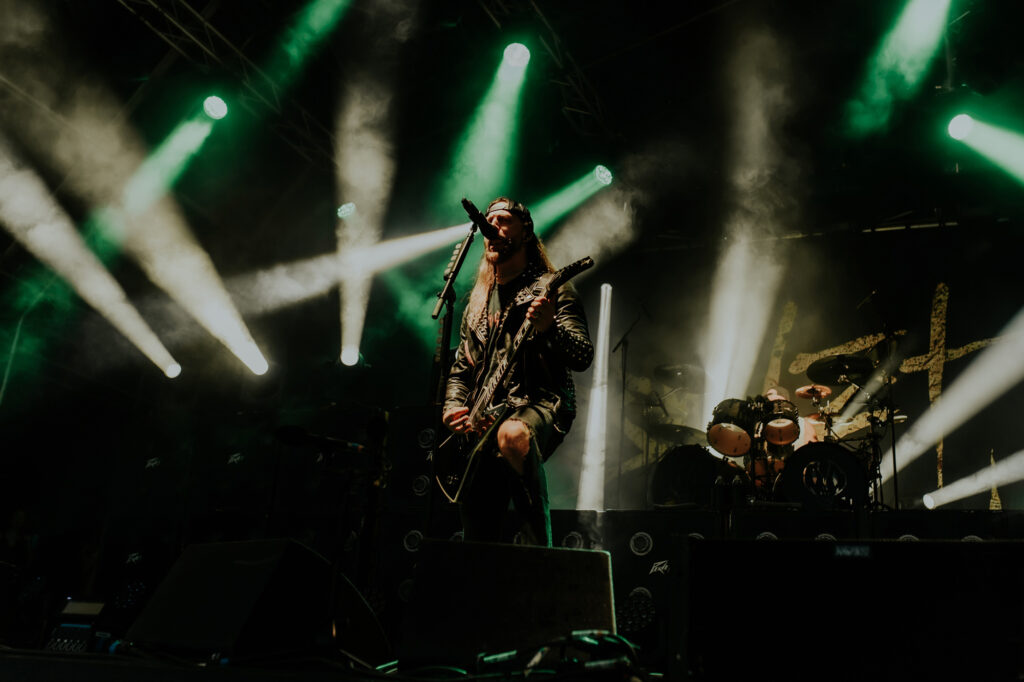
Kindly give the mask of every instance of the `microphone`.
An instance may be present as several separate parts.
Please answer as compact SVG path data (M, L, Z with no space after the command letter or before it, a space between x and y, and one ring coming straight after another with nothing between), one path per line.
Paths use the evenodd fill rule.
M461 201L464 208L473 223L479 230L484 237L490 240L502 240L496 228L486 221L484 216L470 200L464 197Z

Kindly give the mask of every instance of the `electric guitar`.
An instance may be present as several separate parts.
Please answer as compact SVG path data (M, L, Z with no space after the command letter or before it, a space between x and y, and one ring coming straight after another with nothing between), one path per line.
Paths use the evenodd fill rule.
M470 406L468 417L470 432L463 434L452 434L436 448L433 459L436 480L443 494L452 503L458 502L474 475L479 453L490 444L498 428L509 412L509 404L504 401L494 404L495 396L499 389L507 388L513 364L525 343L533 336L535 329L530 319L526 317L510 346L498 359L485 379L476 383L477 388L467 397L466 405ZM593 258L585 257L555 272L542 275L534 285L531 292L533 298L548 297L563 284L594 265ZM485 429L480 427L491 420Z

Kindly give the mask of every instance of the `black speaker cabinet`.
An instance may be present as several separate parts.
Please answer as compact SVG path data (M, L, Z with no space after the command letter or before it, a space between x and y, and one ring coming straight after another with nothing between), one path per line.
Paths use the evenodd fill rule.
M720 515L709 511L676 509L659 510L597 511L552 510L553 543L557 546L602 549L611 553L616 617L619 634L638 647L638 659L647 670L665 673L674 678L680 677L685 659L687 554L690 543L720 537Z
M580 630L615 631L609 554L601 551L559 549L491 543L428 541L421 546L410 606L399 646L399 663L403 670L433 664L472 667L479 653L491 654L537 647Z
M924 510L878 511L870 515L869 536L876 539L931 540L969 540L1020 539L1019 526L1019 514L1011 512L980 510L935 509Z
M777 539L798 540L842 540L859 538L857 512L851 511L812 510L795 506L791 507L754 507L733 508L729 513L729 537L740 539L750 539L773 540Z
M1024 671L1024 544L1003 542L785 541L770 542L733 540L692 544L689 586L690 612L689 668L692 678L704 680L926 680L1012 680Z
M140 648L166 652L189 659L244 659L328 649L332 643L332 615L337 636L337 646L369 661L383 662L388 655L386 639L364 600L340 573L332 583L332 570L326 559L293 540L275 539L193 545L186 549L129 630L126 638Z

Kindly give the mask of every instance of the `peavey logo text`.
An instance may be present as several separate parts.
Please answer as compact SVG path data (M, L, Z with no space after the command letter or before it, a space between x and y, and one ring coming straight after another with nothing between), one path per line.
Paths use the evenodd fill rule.
M658 561L652 564L649 574L666 574L670 571L669 560L661 560L663 561Z

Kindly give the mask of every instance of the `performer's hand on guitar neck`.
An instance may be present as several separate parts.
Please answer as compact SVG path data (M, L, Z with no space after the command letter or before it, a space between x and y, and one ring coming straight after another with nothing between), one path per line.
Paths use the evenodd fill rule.
M532 301L528 310L526 316L531 322L537 333L545 333L554 323L556 311L554 303L549 299L545 297L537 297Z

